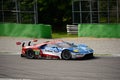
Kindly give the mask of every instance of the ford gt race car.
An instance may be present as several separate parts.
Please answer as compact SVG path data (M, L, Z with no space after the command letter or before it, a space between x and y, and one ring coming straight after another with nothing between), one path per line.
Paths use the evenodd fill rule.
M31 45L31 42L37 42L37 40L32 40L34 41L29 41L26 47L25 44L27 43L23 42L16 42L17 45L22 45L22 48L21 57L25 57L29 59L33 59L37 58L42 59L62 59L66 60L75 59L90 58L94 57L93 56L93 52L94 53L93 49L89 48L87 45L83 44L79 44L77 45L73 43L67 42L62 40L58 40L48 41L38 44L35 44Z

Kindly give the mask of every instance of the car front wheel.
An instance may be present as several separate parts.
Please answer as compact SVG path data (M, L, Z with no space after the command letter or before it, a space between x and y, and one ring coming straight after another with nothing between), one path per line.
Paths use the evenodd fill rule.
M62 59L66 60L70 60L72 57L72 56L69 50L63 50L62 54L61 55Z

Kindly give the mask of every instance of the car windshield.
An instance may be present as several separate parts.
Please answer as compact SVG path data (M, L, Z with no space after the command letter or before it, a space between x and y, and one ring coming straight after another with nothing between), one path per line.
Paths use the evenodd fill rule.
M63 48L68 48L73 47L77 47L75 44L67 42L59 42L61 43L57 43L56 46Z

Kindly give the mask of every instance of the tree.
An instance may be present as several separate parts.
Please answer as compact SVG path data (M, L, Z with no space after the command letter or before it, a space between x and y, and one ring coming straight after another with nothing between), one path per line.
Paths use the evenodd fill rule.
M53 28L53 31L61 31L66 29L66 24L71 24L72 22L71 16L72 16L71 4L71 0L38 0L38 22L41 23L47 24L51 24Z

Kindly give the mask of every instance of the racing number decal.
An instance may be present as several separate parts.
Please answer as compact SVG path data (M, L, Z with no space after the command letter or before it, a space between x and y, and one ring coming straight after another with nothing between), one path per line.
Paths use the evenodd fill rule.
M35 50L35 55L39 55L40 53L40 51L39 50Z

